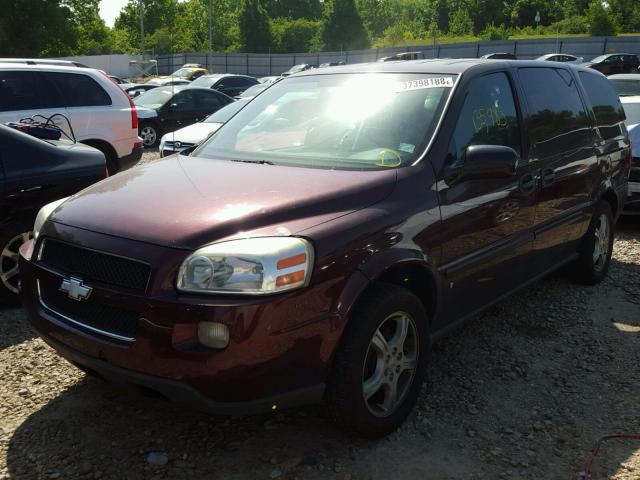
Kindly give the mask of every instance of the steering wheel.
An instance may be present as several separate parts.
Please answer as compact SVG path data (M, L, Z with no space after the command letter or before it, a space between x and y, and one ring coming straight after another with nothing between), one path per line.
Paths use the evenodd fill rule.
M378 160L376 166L384 167L389 168L394 168L400 166L402 162L401 155L398 151L388 148L382 148L378 155Z

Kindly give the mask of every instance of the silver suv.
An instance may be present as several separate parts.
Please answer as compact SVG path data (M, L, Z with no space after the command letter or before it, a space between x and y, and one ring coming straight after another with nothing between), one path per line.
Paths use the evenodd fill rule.
M138 136L138 120L136 108L129 96L103 73L95 69L47 64L34 59L33 63L0 62L0 123L16 122L23 118L38 115L48 117L57 113L62 114L69 118L75 136L78 141L94 147L103 152L106 158L109 173L113 174L133 166L141 157L143 148L141 140ZM55 116L55 122L64 127L63 119Z

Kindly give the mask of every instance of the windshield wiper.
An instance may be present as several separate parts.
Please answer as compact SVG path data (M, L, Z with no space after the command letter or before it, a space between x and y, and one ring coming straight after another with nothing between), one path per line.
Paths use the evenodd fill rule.
M258 164L269 165L275 165L273 162L264 160L249 160L235 159L230 160L233 162L248 163Z

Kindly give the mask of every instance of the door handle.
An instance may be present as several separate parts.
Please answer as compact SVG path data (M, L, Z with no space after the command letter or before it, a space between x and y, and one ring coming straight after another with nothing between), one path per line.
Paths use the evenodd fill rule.
M520 178L519 183L519 188L521 193L526 194L532 193L536 187L536 183L537 177L532 173L527 173Z
M543 188L549 186L554 183L555 179L555 171L552 169L544 169L541 176L541 180L542 186Z

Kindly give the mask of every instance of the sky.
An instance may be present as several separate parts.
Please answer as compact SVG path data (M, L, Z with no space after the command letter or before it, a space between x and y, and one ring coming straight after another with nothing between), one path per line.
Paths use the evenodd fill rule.
M127 4L129 0L100 0L100 15L107 25L107 26L112 27L116 18L123 6Z

